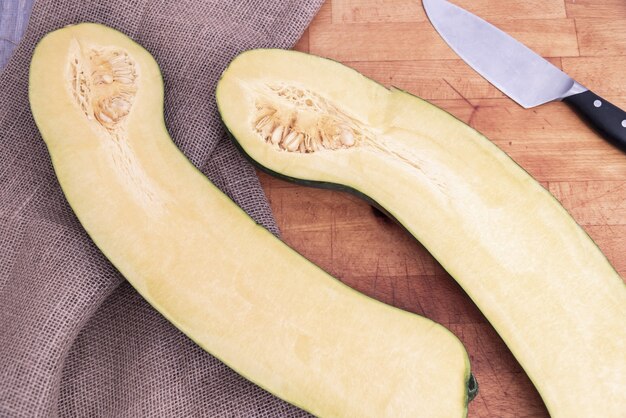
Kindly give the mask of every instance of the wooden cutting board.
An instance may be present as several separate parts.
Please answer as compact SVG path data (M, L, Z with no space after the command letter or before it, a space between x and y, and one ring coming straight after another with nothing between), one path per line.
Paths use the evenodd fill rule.
M424 98L445 109L486 135L556 196L596 242L622 276L626 278L626 155L606 143L582 122L563 103L552 103L526 111L504 96L459 59L442 41L427 20L419 0L328 0L295 49L335 59L386 85L394 85ZM297 186L260 174L260 178L286 242L305 256L354 288L379 300L428 317L446 326L462 340L470 354L472 369L480 382L480 394L470 405L469 417L548 417L545 406L527 376L494 330L466 294L425 249L395 224L376 214L368 205L357 198L346 194ZM453 0L457 4L494 23L549 59L580 82L626 110L626 0Z

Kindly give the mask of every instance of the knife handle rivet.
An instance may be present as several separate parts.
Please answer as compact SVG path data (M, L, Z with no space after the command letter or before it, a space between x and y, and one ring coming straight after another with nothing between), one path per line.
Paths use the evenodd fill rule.
M596 100L594 101L594 105L596 108L600 108L602 106L602 102L600 100Z
M623 120L621 124L622 126L622 127L626 128L626 120Z

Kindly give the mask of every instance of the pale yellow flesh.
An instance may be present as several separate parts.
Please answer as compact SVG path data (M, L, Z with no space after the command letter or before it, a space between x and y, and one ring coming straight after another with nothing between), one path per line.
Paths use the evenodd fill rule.
M248 155L270 170L292 178L345 185L365 194L385 208L425 246L463 287L494 326L535 384L553 417L624 417L626 412L626 286L593 242L550 194L486 138L440 109L398 90L388 90L354 71L335 62L300 53L274 50L255 50L240 55L226 71L218 86L217 100L226 125ZM256 92L263 86L278 82L316 92L366 126L375 134L378 147L362 146L306 153L278 150L268 145L254 129Z
M459 417L465 415L469 365L466 352L456 337L432 321L388 306L356 293L300 256L254 222L189 163L170 140L162 120L163 88L158 66L146 51L118 32L90 23L57 30L42 40L33 57L30 78L30 98L34 116L48 147L60 184L83 226L101 249L130 282L158 310L197 343L249 379L282 398L323 417ZM132 108L117 139L108 136L96 120L88 120L78 106L66 83L68 55L77 41L81 48L112 46L124 50L135 63L137 76Z

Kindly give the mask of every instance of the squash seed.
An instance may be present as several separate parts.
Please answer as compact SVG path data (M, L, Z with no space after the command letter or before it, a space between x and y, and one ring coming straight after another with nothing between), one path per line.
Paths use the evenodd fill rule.
M113 119L112 119L105 114L104 112L100 112L97 117L97 119L103 122L108 123L113 123Z
M280 142L282 138L283 128L283 126L278 126L273 132L271 136L271 143L275 145L278 145Z
M303 139L302 135L292 130L284 139L281 144L281 148L285 149L289 151L296 151L299 147Z
M354 137L351 131L347 130L344 130L341 135L341 141L345 146L349 147L353 145L354 145L355 141L354 142Z
M325 150L333 150L351 148L371 139L371 135L367 131L364 124L344 113L340 108L321 96L309 90L288 85L270 84L262 88L258 99L255 103L256 111L253 120L253 128L263 140L277 149L289 152L310 153Z
M137 73L135 64L127 52L107 47L93 47L83 46L76 42L72 47L68 77L69 87L79 107L88 119L96 121L111 133L116 132L116 136L120 136L118 131L125 129L123 122L130 112L137 88Z

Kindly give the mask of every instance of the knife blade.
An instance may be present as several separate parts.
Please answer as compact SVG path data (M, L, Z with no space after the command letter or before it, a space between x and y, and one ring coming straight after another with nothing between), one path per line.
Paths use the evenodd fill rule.
M469 12L445 0L423 0L423 5L429 19L436 30L448 45L469 65L498 89L525 108L530 108L550 102L562 100L572 107L594 128L606 139L626 152L626 112L589 90L526 46L488 22Z

